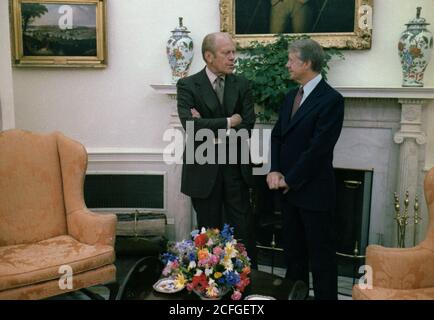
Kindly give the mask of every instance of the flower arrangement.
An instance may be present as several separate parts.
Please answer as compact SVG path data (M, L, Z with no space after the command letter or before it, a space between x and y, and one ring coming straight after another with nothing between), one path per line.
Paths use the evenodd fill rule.
M225 224L223 230L202 228L201 231L195 229L191 234L193 240L185 240L170 245L168 251L162 255L162 259L165 266L162 272L164 276L169 276L175 279L175 286L178 288L186 287L188 291L194 291L209 299L214 299L219 298L230 290L234 290L231 296L233 300L240 300L245 287L250 283L250 260L244 245L233 238L233 228Z

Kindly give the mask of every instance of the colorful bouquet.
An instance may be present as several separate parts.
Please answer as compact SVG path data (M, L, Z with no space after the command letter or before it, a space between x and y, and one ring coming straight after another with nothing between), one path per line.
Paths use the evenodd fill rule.
M210 299L220 298L229 291L233 290L231 297L234 301L240 299L245 288L250 282L249 276L250 272L250 260L244 245L233 238L233 228L225 224L223 230L215 229L210 229L194 230L191 234L193 240L185 240L170 245L168 251L162 255L162 259L165 266L163 270L163 275L174 278L176 288L183 288L185 285L188 291L194 291L200 295Z

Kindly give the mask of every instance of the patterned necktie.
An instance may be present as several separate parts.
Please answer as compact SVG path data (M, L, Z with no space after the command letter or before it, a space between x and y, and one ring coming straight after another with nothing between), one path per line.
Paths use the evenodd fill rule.
M304 91L303 92L303 87L300 87L295 97L294 101L291 116L291 120L300 107L301 102L303 97Z
M219 100L221 105L223 105L224 87L224 79L221 77L217 77L215 81L215 91Z

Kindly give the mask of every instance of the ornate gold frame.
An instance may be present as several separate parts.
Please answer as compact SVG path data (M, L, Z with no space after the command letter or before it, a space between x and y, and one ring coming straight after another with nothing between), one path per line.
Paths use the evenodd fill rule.
M307 33L311 38L316 40L323 46L327 48L352 49L367 49L371 48L372 30L372 26L367 25L364 20L366 17L367 12L364 11L362 6L370 6L371 10L368 14L372 14L373 4L373 0L355 0L355 10L354 14L355 18L355 29L353 32L337 33ZM235 0L220 0L220 23L222 32L227 32L232 35L239 47L243 48L249 46L250 42L256 40L262 42L270 42L274 40L274 34L251 34L245 35L239 34L235 34ZM362 29L360 25L367 26Z
M13 66L20 67L81 67L104 68L107 64L106 29L106 0L9 0L11 35L12 59ZM23 44L21 3L72 5L90 5L94 4L96 8L96 54L89 56L71 56L49 55L45 56L35 55L24 55Z

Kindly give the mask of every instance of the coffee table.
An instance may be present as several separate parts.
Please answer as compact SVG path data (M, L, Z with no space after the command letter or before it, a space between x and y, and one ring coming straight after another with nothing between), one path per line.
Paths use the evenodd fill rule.
M152 286L161 276L161 272L163 268L161 261L156 257L145 257L137 261L128 274L121 286L117 296L117 300L198 300L199 298L196 294L188 292L186 289L176 293L167 294L156 292ZM279 300L301 300L306 298L308 289L304 283L299 281L295 282L264 272L256 270L252 270L250 276L251 282L246 288L243 297L253 294L269 296ZM227 294L223 299L230 299L230 294Z

